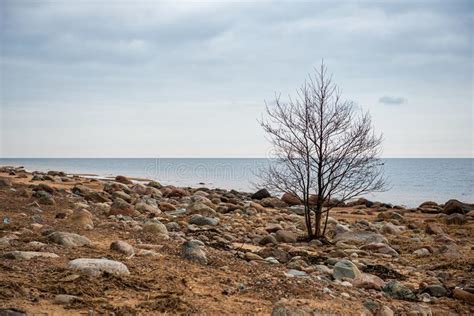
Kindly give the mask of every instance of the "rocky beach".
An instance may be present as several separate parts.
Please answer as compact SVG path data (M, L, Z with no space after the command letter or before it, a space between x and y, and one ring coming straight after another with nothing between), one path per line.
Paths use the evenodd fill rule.
M288 315L473 315L474 311L474 205L452 199L441 205L428 201L415 208L358 199L332 209L328 222L328 243L305 240L305 225L302 208L292 195L272 196L265 189L250 193L219 189L164 186L155 181L140 181L121 176L110 179L94 179L59 171L29 172L20 167L0 167L0 315L48 314L52 315L107 314L111 315L138 314L259 314Z

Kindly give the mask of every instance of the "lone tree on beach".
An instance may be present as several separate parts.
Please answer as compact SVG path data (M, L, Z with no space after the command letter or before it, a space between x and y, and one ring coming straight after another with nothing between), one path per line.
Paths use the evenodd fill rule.
M385 183L380 156L382 139L382 135L376 135L373 130L370 114L359 109L351 101L341 101L341 92L332 80L332 75L328 75L326 67L323 62L319 69L315 69L315 74L309 77L298 90L295 98L290 97L288 102L282 102L280 96L276 96L273 105L266 104L266 116L260 123L273 146L274 158L268 168L261 172L262 184L272 191L291 194L299 199L304 207L305 222L309 239L324 239L330 209L350 199L371 192L384 191Z

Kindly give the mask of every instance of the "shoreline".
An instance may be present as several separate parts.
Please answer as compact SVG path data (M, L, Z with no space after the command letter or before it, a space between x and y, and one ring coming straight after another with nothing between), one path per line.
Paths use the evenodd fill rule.
M456 205L462 211L428 202L419 209L410 209L364 200L331 210L328 231L329 244L305 240L304 219L299 206L292 206L278 197L220 189L165 186L155 181L142 183L122 176L106 180L90 178L53 171L46 173L30 173L0 168L0 207L3 221L0 226L0 310L11 308L30 313L74 314L88 311L124 313L225 313L268 314L282 310L295 310L305 314L315 312L339 315L359 314L374 315L387 309L397 314L406 314L415 310L434 314L473 313L474 275L472 270L474 235L474 206L467 204Z

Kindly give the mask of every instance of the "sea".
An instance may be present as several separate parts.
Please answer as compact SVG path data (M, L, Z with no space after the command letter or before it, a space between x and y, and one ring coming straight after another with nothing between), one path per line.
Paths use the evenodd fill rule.
M0 166L23 166L29 171L44 171L55 170L101 178L113 177L120 175L136 178L143 178L156 180L166 185L231 189L248 192L256 191L259 181L258 172L270 163L270 159L260 158L77 158L0 158ZM443 203L450 199L455 199L474 204L474 158L460 158L456 159L440 158L421 159L403 158L392 159L383 159L385 176L388 180L388 187L386 191L369 194L363 197L371 200L411 207L415 207L425 201L434 201L438 203Z

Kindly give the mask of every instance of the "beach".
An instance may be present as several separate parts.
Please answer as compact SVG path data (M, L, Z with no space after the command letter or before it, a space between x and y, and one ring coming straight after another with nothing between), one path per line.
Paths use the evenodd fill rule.
M2 218L0 229L0 313L6 311L31 314L40 313L77 315L87 313L141 314L168 313L190 314L357 315L466 315L474 313L474 252L474 207L471 201L450 200L442 204L428 201L411 208L389 203L359 199L331 209L328 222L328 243L305 239L305 226L301 206L289 197L273 196L263 190L256 192L244 192L228 189L163 185L158 181L117 175L107 179L78 175L57 171L31 172L19 167L0 167L0 206Z

